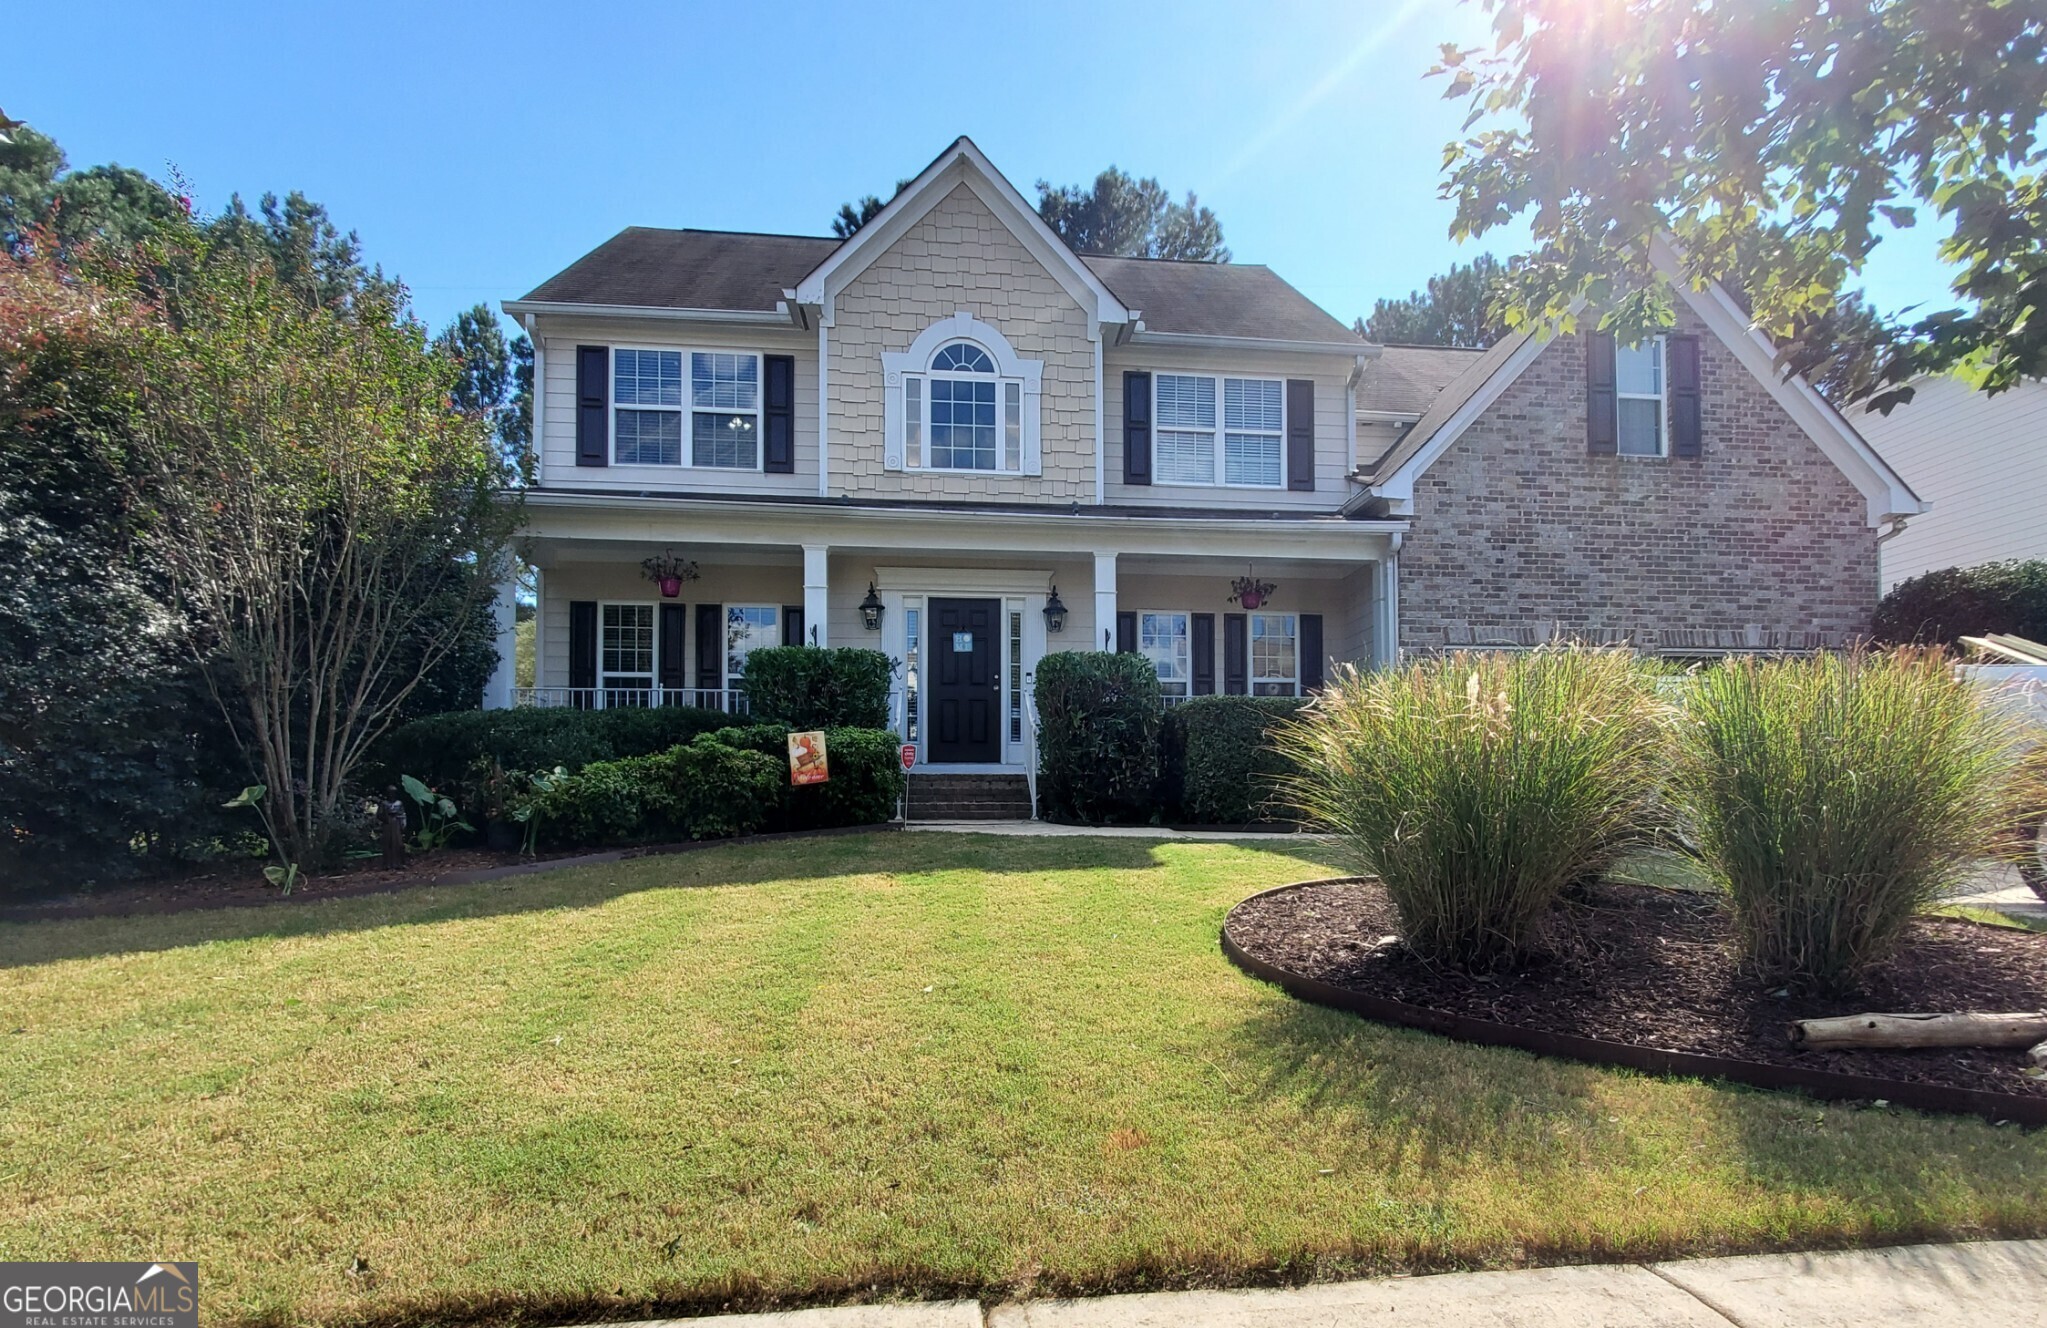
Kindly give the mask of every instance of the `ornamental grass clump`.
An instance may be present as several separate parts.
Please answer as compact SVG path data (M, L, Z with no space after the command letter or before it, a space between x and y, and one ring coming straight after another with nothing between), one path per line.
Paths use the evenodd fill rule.
M1663 710L1643 666L1626 652L1547 647L1524 655L1449 655L1379 672L1344 671L1299 720L1287 725L1279 741L1300 770L1286 787L1308 817L1338 833L1361 872L1379 878L1396 906L1405 945L1425 958L1481 970L1511 964L1568 883L1607 868L1624 850L1646 839L1667 750Z
M1680 754L1674 792L1688 839L1731 903L1737 936L1757 974L1766 981L1825 991L1849 990L1870 966L1895 949L1914 914L1944 897L1985 857L1995 855L2022 802L2033 798L2022 773L2022 723L1957 673L1941 650L1904 650L1769 661L1739 660L1696 677L1678 723Z

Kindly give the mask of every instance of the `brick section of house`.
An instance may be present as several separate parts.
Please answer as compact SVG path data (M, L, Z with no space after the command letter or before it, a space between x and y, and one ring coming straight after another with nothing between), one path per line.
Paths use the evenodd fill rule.
M1878 593L1877 533L1866 525L1864 498L1711 332L1680 307L1679 330L1701 335L1703 456L1695 460L1594 456L1587 453L1583 342L1561 336L1415 484L1413 525L1400 554L1401 645L1423 648L1460 638L1460 630L1532 625L1566 630L1819 632L1847 639L1866 633Z
M853 496L990 499L1064 504L1092 499L1094 482L1093 360L1084 311L967 186L961 184L838 294L829 339L829 482L832 493ZM963 309L1000 330L1022 358L1043 361L1040 427L1043 477L884 471L884 351L903 351L926 327Z

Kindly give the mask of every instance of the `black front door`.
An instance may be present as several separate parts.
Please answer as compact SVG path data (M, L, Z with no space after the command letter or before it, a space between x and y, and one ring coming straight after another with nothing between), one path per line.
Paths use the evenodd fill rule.
M1002 759L999 720L1001 708L998 638L1000 600L932 599L928 607L931 619L928 760L933 763L997 763Z

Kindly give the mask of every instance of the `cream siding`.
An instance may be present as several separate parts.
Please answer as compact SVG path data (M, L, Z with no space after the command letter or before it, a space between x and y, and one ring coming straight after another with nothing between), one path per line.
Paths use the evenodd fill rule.
M1171 348L1134 344L1106 351L1103 390L1107 502L1117 505L1224 507L1264 510L1297 509L1335 511L1356 491L1350 481L1352 405L1347 384L1356 364L1353 357L1317 356L1255 351ZM1124 374L1129 371L1208 374L1271 379L1312 379L1315 384L1315 490L1297 491L1286 488L1154 484L1133 486L1124 483Z
M817 485L817 435L819 427L816 335L793 328L647 319L543 318L536 321L544 352L546 381L541 454L543 487L651 491L683 491L718 494L744 493L815 494ZM787 355L795 357L795 462L793 474L684 466L631 466L579 467L576 463L576 350L580 344ZM686 418L682 445L687 459L690 442Z
M1260 613L1317 614L1323 615L1324 677L1328 677L1334 660L1359 658L1350 644L1356 637L1365 603L1353 600L1351 578L1338 574L1335 568L1283 571L1259 568L1260 577L1278 584L1272 600L1255 611ZM1217 693L1223 691L1223 615L1248 612L1228 601L1231 580L1238 572L1186 575L1165 575L1140 571L1119 576L1118 612L1164 612L1211 613L1216 615L1214 672Z
M1059 503L1091 500L1093 493L1093 359L1085 312L967 185L958 186L835 296L827 338L830 405L828 487L834 496L975 499ZM1040 431L1041 476L890 471L884 468L884 378L881 353L904 351L925 328L962 310L998 329L1023 359L1043 361Z
M1997 396L1987 396L1952 378L1919 384L1913 400L1887 416L1852 410L1850 420L1876 450L1932 506L1929 512L1909 518L1904 531L1880 546L1882 580L1886 589L1905 579L1933 570L2005 560L2047 558L2047 383L2032 380Z

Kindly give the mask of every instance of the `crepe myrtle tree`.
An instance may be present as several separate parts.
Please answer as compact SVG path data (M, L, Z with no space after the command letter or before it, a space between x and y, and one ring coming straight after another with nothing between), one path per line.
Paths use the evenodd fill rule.
M402 290L370 287L345 303L308 303L260 250L213 243L197 223L172 223L143 247L130 278L161 310L143 358L136 500L145 510L139 535L168 580L179 624L265 793L255 804L286 866L319 861L351 793L351 777L437 665L473 644L477 623L507 567L522 514L517 491L505 489L487 415L452 408L460 367L402 312Z
M1443 48L1445 96L1468 101L1466 136L1447 147L1445 195L1456 204L1452 235L1471 238L1525 217L1534 251L1511 267L1499 308L1510 327L1553 322L1569 331L1588 309L1629 340L1670 323L1671 295L1650 265L1651 240L1670 237L1690 282L1721 281L1745 301L1757 326L1778 339L1786 369L1830 374L1836 396L1885 408L1909 397L1911 378L1952 368L1992 392L2047 370L2047 158L2036 133L2047 99L2047 10L2036 0L1486 0L1496 38L1490 48ZM1925 223L1940 227L1939 257L1951 268L1956 308L1909 311L1873 322L1850 311L1851 338L1826 335L1841 296L1889 229Z

